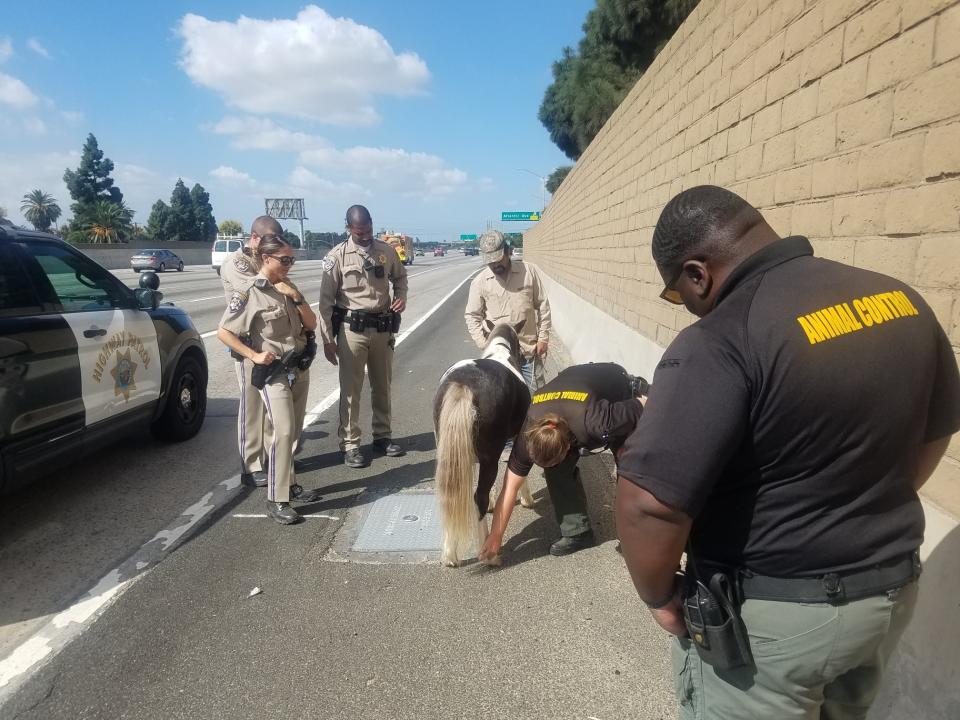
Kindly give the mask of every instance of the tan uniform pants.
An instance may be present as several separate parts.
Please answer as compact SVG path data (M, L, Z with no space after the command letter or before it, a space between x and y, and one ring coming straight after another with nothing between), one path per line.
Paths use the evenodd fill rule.
M309 384L308 373L297 372L292 389L285 373L271 381L260 392L265 413L265 418L270 427L269 438L266 442L267 462L268 500L276 502L289 502L289 491L295 477L293 454L302 429L307 393Z
M264 411L260 392L250 384L250 374L254 365L253 361L235 361L235 371L240 392L240 400L238 416L238 443L242 472L249 473L265 470L264 458L265 434Z
M374 440L391 437L391 384L394 347L394 336L387 332L381 333L372 328L367 328L361 333L354 332L344 325L340 331L337 339L340 388L340 423L338 431L341 451L358 448L360 444L359 407L366 367L370 377L372 411L373 415L372 426Z

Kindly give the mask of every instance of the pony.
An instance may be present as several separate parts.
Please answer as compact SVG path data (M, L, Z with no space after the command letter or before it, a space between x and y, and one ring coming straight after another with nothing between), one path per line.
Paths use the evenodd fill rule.
M522 357L517 334L524 322L515 327L504 323L495 325L485 320L489 335L480 359L459 361L444 373L434 399L433 411L437 449L436 479L442 525L441 563L450 567L458 566L462 550L467 551L473 538L480 549L489 533L486 517L501 455L508 440L519 433L531 401L530 392L520 372ZM520 491L520 502L525 507L533 507L533 500L525 482ZM473 490L473 465L479 462L478 486ZM486 562L491 565L500 565L498 556Z

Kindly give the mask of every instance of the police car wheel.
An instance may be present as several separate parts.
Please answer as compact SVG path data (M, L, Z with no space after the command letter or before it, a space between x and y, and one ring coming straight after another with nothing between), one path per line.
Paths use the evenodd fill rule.
M205 416L207 376L202 366L194 357L188 356L181 359L176 369L175 374L163 413L156 421L152 428L153 433L161 439L175 441L184 441L196 435L202 425Z
M177 270L178 272L182 272L184 269L184 265L182 261L181 261L178 266Z
M164 272L165 270L165 264L163 263L161 263L158 269L159 272Z

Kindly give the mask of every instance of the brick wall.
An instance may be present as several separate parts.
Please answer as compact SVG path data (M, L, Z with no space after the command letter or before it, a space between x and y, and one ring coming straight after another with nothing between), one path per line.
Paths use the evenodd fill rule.
M653 229L663 205L682 189L705 183L728 187L758 207L778 233L810 236L818 255L890 274L918 288L934 310L957 351L960 347L960 0L702 0L607 123L554 196L542 220L525 235L525 255L560 284L663 347L696 318L658 299L663 284L649 254ZM949 456L960 459L960 441L954 440Z

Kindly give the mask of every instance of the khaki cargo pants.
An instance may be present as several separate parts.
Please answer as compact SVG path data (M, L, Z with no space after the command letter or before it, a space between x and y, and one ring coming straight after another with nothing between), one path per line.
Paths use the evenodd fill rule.
M879 596L839 605L746 600L741 611L748 632L757 670L741 669L720 673L701 661L692 642L686 638L673 640L672 660L681 720L863 720L877 693L887 661L912 616L917 598L917 581Z
M294 450L299 440L303 424L309 387L309 371L296 371L293 386L289 384L286 372L281 374L259 391L263 405L265 422L269 430L266 434L265 447L267 459L268 500L275 502L289 502L290 486L295 482L294 459Z
M251 360L235 361L235 371L240 392L240 400L238 416L238 443L242 472L247 473L264 470L265 466L264 461L264 411L260 392L250 384L250 377L254 364Z
M374 440L391 437L391 389L392 367L395 340L393 334L388 332L378 332L373 328L367 328L362 332L351 331L345 324L340 330L337 339L340 389L339 426L340 450L358 449L361 439L359 421L360 399L363 387L365 367L370 377L372 411L373 415L372 428Z

